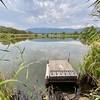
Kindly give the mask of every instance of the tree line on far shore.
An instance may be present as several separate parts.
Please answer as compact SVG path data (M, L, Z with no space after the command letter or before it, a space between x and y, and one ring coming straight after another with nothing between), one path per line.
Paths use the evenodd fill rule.
M82 31L78 32L79 31L70 32L66 32L56 33L52 32L48 33L37 33L30 31L26 32L25 30L20 30L9 27L0 26L0 37L2 34L3 37L8 36L8 34L12 37L16 37L21 36L22 37L26 35L30 35L30 34L36 37L40 36L41 37L57 37L55 36L59 37L62 36L60 37L65 37L69 35L75 36L79 36L79 35L83 38L85 39L88 38L90 33L93 34L98 30L93 26L84 28ZM100 33L99 30L98 33Z

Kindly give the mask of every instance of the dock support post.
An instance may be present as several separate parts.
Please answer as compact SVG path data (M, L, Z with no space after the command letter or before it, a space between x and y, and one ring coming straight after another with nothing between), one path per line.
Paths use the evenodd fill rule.
M70 60L70 51L69 54L68 63Z

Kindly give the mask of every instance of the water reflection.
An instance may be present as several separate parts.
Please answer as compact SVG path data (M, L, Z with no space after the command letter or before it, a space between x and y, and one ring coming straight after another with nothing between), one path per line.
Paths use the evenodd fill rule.
M63 60L68 59L69 51L71 55L70 60L70 62L74 68L78 73L79 69L79 62L82 62L82 55L87 52L88 46L81 43L79 39L74 40L71 38L66 39L54 38L50 39L46 38L38 38L36 39L28 40L24 40L20 42L18 42L14 45L21 45L21 47L25 48L25 53L24 58L25 64L30 64L28 63L34 62L34 63L30 65L29 70L29 77L27 81L25 80L25 76L26 70L21 71L19 75L18 79L26 83L30 81L31 81L31 84L37 84L41 86L42 85L44 85L45 79L44 81L45 74L45 70L47 61L50 60ZM7 62L3 61L0 62L0 67L2 68L3 72L5 75L6 76L8 75L8 71L13 70L17 70L20 62L21 62L20 54L18 49L15 46L11 45L10 44L9 51L11 52L6 52L0 51L0 56L1 58L4 54L5 56L4 58L11 60ZM1 49L6 49L7 47L7 45L1 43L0 46Z
M16 44L16 43L28 40L35 41L42 41L40 42L46 41L50 41L48 42L53 41L62 41L62 40L66 41L67 39L67 41L71 39L72 40L78 40L79 38L77 36L69 37L58 38L54 37L46 38L37 38L33 36L34 37L19 37L9 38L11 39L7 38L6 39L4 38L0 38L0 42L4 45L7 45L11 43Z

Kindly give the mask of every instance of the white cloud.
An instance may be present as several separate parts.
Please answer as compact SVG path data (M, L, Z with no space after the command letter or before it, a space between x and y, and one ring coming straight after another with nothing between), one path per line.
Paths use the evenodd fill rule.
M1 24L1 25L6 26L15 26L15 24L11 22L5 21L0 20Z
M9 10L8 12L1 3L0 8L0 12L4 12L0 14L0 19L5 22L5 21L13 23L18 27L20 27L19 26L24 28L35 27L72 27L77 28L85 23L92 23L92 22L88 16L92 9L87 7L94 1L90 0L92 1L88 3L85 3L85 0L84 1L76 0L73 1L69 0L8 0L3 2L7 3L6 4ZM97 24L100 25L100 23ZM11 24L6 24L9 25ZM1 20L0 22L1 24ZM12 24L11 26L13 26Z
M37 18L33 17L35 16L31 16L27 18L27 22L32 23L33 24L37 22Z

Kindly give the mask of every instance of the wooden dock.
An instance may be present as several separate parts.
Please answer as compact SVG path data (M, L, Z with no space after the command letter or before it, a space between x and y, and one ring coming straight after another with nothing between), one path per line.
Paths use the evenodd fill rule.
M67 60L49 60L49 62L47 64L46 69L46 73L45 77L46 85L50 84L48 83L52 83L57 82L55 83L60 82L73 82L77 83L78 79L78 75L71 65Z

